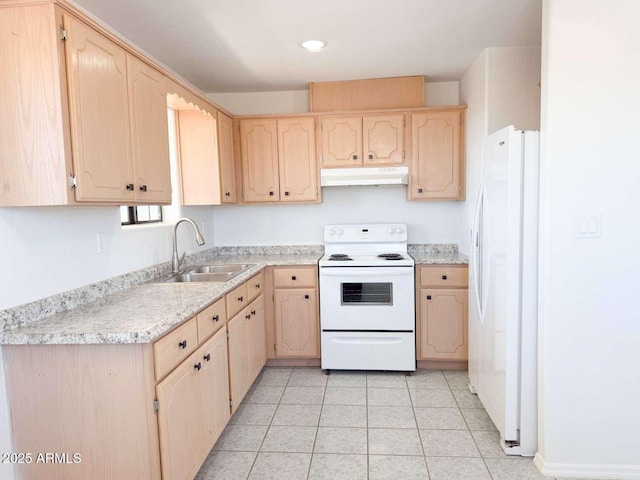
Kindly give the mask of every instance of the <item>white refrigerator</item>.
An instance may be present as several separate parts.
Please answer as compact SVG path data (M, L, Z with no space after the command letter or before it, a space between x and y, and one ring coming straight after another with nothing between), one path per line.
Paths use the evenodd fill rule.
M499 431L505 454L531 456L537 452L537 283L539 157L539 132L517 130L511 125L484 138L482 150L481 184L477 199L471 236L469 307L469 378L471 391L477 395Z

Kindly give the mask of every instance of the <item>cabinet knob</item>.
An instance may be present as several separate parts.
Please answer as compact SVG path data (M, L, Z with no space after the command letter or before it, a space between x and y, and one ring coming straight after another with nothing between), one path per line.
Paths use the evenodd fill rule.
M201 362L198 362L198 363L194 365L194 369L199 370L197 371L201 370L202 366Z
M238 297L238 302L243 302L243 296Z
M186 349L187 345L187 340L182 340L184 341L179 342L179 347L183 349Z
M431 300L432 298L432 296L431 295L427 295L426 298L427 300Z
M358 156L357 155L353 155L353 160L357 160L358 158Z
M442 275L442 280L447 280L447 275Z
M269 196L274 196L274 192L273 191L269 191Z
M309 295L307 294L305 294L304 297L305 299L309 299Z
M205 354L207 355L204 355L203 359L207 361L208 362L210 361L211 357L211 355L209 354Z
M294 282L295 280L296 282L297 278L296 276L292 276L291 278Z
M422 188L418 188L417 191L419 193L423 193L423 189Z
M147 192L147 185L142 185L139 187L140 191L145 192Z
M225 196L230 197L231 193L230 195L230 192L226 192L225 195Z
M134 184L131 183L126 185L126 190L131 191L135 190L134 189Z
M212 317L212 320L217 323L220 320L219 315L216 315Z
M368 157L371 161L373 158L374 158L372 154L369 154Z
M286 191L285 192L285 196L289 196L290 194L290 192Z
M250 314L255 316L256 314L256 310L252 310L251 312L252 313Z
M260 283L257 283L255 286L256 289L259 289L260 287Z
M249 315L248 313L246 316L245 314L245 319L250 319L251 317L250 313Z

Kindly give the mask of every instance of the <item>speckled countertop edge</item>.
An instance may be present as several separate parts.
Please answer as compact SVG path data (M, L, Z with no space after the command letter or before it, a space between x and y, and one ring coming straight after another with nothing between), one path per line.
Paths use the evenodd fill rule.
M252 263L256 265L224 284L178 284L144 283L170 273L170 266L168 262L143 269L24 305L0 312L0 344L61 344L146 343L153 341L200 311L267 266L288 265L315 265L323 253L323 245L296 246L216 247L187 256L188 265L207 263ZM425 244L421 245L409 245L409 252L419 264L467 264L467 256L458 253L456 244Z

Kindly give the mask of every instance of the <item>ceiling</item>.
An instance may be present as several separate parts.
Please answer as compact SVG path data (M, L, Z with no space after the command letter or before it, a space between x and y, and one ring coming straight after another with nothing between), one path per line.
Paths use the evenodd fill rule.
M76 4L93 14L151 55L207 93L269 91L306 89L309 82L411 75L425 75L429 81L458 80L484 47L494 47L539 45L541 34L541 0L322 0L313 2L305 0L76 0ZM329 43L320 53L309 53L298 45L311 37L324 40Z

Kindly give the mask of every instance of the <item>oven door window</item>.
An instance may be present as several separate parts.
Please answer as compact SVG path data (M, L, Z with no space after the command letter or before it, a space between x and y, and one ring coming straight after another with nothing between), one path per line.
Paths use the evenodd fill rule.
M341 305L393 305L393 284L390 282L379 283L363 282L357 283L341 283Z

